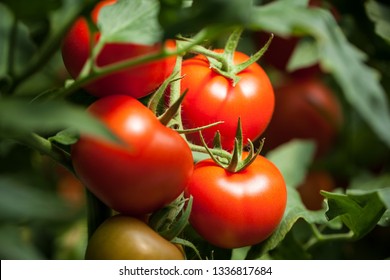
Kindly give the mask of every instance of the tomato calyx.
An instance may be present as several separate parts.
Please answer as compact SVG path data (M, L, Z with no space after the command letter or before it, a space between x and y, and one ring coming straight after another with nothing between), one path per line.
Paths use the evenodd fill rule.
M232 173L237 173L247 168L256 159L260 152L264 143L264 139L260 139L260 147L255 151L253 143L250 139L248 139L249 151L245 153L248 154L243 158L244 153L243 136L242 129L241 120L239 117L236 133L236 137L234 143L234 147L232 152L228 153L222 149L220 135L219 131L216 134L214 140L214 149L209 149L202 135L201 131L199 132L202 143L207 152L210 156L213 161L221 167L228 171ZM220 153L223 151L225 153Z
M171 128L177 131L178 133L183 134L195 133L203 130L224 123L221 121L215 122L204 126L188 129L183 129L183 128L179 112L183 101L189 89L185 89L183 93L180 93L180 80L184 77L180 75L181 61L181 57L178 57L174 70L171 74L151 96L148 102L147 106L157 117L162 124ZM164 107L165 97L165 93L169 90L169 94L170 104L165 110L161 110L162 107Z
M258 61L263 55L267 50L274 36L272 33L270 37L264 46L247 60L239 64L235 65L233 60L241 34L243 30L242 28L236 28L229 37L222 52L210 50L202 46L198 45L193 46L190 51L194 53L199 54L206 56L209 62L212 69L221 75L231 80L234 87L238 83L240 79L238 75L252 64Z
M189 223L189 219L192 207L193 197L185 198L182 193L176 200L159 210L155 212L150 216L148 224L153 230L159 233L163 237L173 243L191 248L200 259L201 259L200 253L196 247L193 243L189 241L179 237L180 233L186 228Z

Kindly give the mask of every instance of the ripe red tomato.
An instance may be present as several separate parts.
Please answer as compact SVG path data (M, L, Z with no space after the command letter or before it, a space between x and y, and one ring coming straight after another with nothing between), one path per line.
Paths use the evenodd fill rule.
M114 73L94 81L85 86L86 90L93 95L99 97L115 94L125 94L136 98L140 98L149 94L157 88L171 73L174 68L176 57L170 57L168 58L159 60ZM90 40L98 41L100 34L91 34L88 28L87 22L85 18L79 18L71 28L64 39L62 47L62 55L65 66L72 77L75 78L79 75L90 54ZM160 42L153 45L144 45L129 43L106 43L95 61L96 65L100 67L135 57L160 51L163 46ZM92 18L96 24L100 9L105 6L115 4L115 0L100 1L92 12ZM172 41L166 41L166 47L170 49L174 49L176 44Z
M90 239L87 246L85 258L89 260L177 260L181 260L185 259L183 251L177 246L165 239L143 222L135 218L121 215L117 215L109 218L99 226Z
M324 155L331 147L337 135L342 124L343 117L340 105L333 91L328 87L319 79L310 78L296 79L290 81L278 88L275 88L275 109L274 114L265 134L266 139L264 149L272 149L295 138L300 139L310 139L316 142L317 148L317 156Z
M182 80L182 90L188 89L187 94L182 104L182 117L184 128L193 128L202 126L219 121L224 121L224 123L208 129L203 130L203 135L208 145L212 144L216 131L219 130L221 134L222 147L228 150L233 148L238 119L241 118L244 140L246 145L248 137L253 141L261 135L267 126L271 118L274 107L274 92L268 76L258 64L254 63L237 75L241 78L234 87L231 80L225 77L210 68L210 64L207 58L202 55L183 61L182 70L184 77ZM234 64L238 64L247 60L248 56L240 52L235 52L234 57ZM189 140L196 144L202 144L197 133L187 135ZM222 52L222 50L214 50L217 52Z
M152 112L136 99L123 95L114 95L99 99L89 107L89 111L97 117L111 129L123 143L119 144L109 142L82 134L79 141L72 146L72 159L76 172L87 188L108 206L117 211L124 214L141 215L158 209L174 200L184 189L193 171L193 158L190 148L183 138L175 131L161 124Z
M219 166L209 158L195 164L194 172L187 186L185 193L187 197L192 196L193 200L190 222L194 229L206 240L212 244L225 248L234 248L251 245L261 242L271 235L280 223L286 207L287 195L286 186L282 175L276 166L266 158L258 156L252 164L244 170L237 173L231 173Z
M320 210L323 206L324 197L320 194L320 190L331 191L335 188L335 183L330 173L320 170L316 170L318 171L313 171L309 172L304 181L297 189L301 197L302 201L307 208L311 210Z

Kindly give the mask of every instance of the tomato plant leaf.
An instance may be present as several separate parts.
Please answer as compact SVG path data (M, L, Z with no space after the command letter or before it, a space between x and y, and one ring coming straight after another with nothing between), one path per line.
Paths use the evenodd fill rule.
M10 177L2 176L0 178L0 221L14 221L43 220L55 222L62 222L73 219L76 213L72 209L70 205L53 193L50 193L39 189L38 186L27 185L26 183ZM23 203L15 203L15 201L23 201Z
M355 194L362 194L369 193L375 191L377 192L380 199L384 205L386 209L385 213L382 217L378 224L384 226L390 226L390 174L385 173L385 174L378 176L379 175L363 174L354 178L348 188L350 190Z
M317 47L313 38L309 37L305 38L302 38L298 43L291 56L287 65L287 70L289 71L293 71L302 68L308 67L318 62L319 58L318 48Z
M376 1L371 0L365 2L365 6L368 17L375 23L375 32L381 37L389 43L390 43L390 7Z
M286 182L287 186L290 188L295 188L302 183L305 177L310 164L311 164L314 157L315 145L313 141L307 140L295 140L283 145L272 151L267 154L267 158L271 160L279 169L282 173ZM292 161L295 164L291 164Z
M59 0L45 0L39 1L39 5L33 1L29 0L3 0L2 2L8 6L12 10L16 17L25 20L25 19L32 20L40 20L45 19L48 13L60 7L63 1Z
M10 135L15 135L19 136L24 134L33 132L40 133L52 133L67 128L71 128L84 133L109 140L114 140L116 139L110 131L99 121L86 112L84 108L68 104L69 103L55 101L45 102L34 102L30 103L25 101L13 98L15 99L2 99L0 102L0 136L7 137Z
M27 242L20 227L16 225L8 224L2 224L0 227L0 245L1 249L0 254L0 259L5 260L40 260L44 259L43 254L36 249L31 243Z
M355 46L348 42L334 18L329 11L318 8L309 9L292 1L277 1L270 4L253 8L251 18L251 27L254 29L262 29L283 36L294 35L299 36L308 35L313 37L317 43L320 65L324 71L331 73L339 84L346 99L352 107L356 110L375 132L381 140L390 146L390 113L388 100L375 71L364 63L362 52L358 51Z
M343 222L349 229L353 231L353 237L355 240L361 238L374 228L380 220L386 209L377 192L374 191L363 194L354 194L351 192L346 194L342 194L326 192L321 192L328 200L329 209L326 213L327 218L331 220L339 216Z
M159 4L159 0L122 0L114 4L103 7L99 13L98 20L98 26L101 33L101 40L105 42L128 42L142 44L152 44L161 40L162 36L162 30L158 21Z
M161 10L159 14L159 20L164 29L166 37L170 38L179 34L185 34L197 32L207 26L221 26L221 31L226 31L229 26L241 25L244 26L248 23L252 4L252 0L232 0L228 1L212 0L199 0L195 1L187 1L187 3L192 2L191 5L172 5L172 1L162 1Z
M54 141L61 144L66 145L71 145L77 142L79 138L79 133L78 133L72 129L66 129L59 132L55 135L51 137L48 138L49 141Z

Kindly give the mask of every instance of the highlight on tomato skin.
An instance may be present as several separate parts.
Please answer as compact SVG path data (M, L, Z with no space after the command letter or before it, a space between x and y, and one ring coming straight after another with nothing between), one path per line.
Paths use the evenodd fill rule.
M141 98L150 94L160 86L173 70L176 59L175 55L166 58L147 63L117 72L98 79L88 84L84 87L90 94L97 97L101 97L113 94L122 94L131 96L137 98ZM91 34L89 30L87 22L85 18L78 18L63 40L61 49L63 61L65 66L72 78L77 78L81 71L90 54L91 39L95 43L99 39L100 33ZM102 67L110 64L145 55L159 52L163 48L170 50L175 50L176 46L174 40L169 40L163 43L158 42L152 45L146 45L130 43L108 43L104 45L95 62L97 66ZM99 11L106 6L115 4L116 0L106 0L98 3L93 10L91 16L92 20L97 23Z
M257 244L269 237L277 228L283 217L287 202L287 191L284 179L278 168L265 157L257 156L254 162L245 169L236 173L232 173L219 166L213 161L209 159L198 162L185 191L187 197L192 196L193 200L190 223L197 233L209 243L222 248L237 248Z

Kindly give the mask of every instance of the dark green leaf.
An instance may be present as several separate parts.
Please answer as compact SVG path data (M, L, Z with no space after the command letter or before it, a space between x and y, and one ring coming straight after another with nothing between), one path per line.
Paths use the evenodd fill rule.
M26 0L2 0L2 2L8 6L18 18L23 19L35 20L44 19L48 13L60 7L63 1L59 0L40 0L38 4L36 1Z
M38 186L29 186L12 178L4 177L0 177L0 221L26 222L32 220L43 220L59 222L60 221L65 221L74 218L75 213L72 208L56 195L40 190Z
M83 133L112 140L115 139L111 132L99 121L87 113L87 111L83 108L63 102L52 101L48 102L34 102L30 103L23 100L13 99L2 99L0 102L0 136L7 137L13 134L18 135L34 132L41 133L49 133L58 131L63 129L70 128L74 129Z
M390 146L390 117L389 104L385 92L380 83L376 72L364 63L362 52L358 51L355 46L348 42L330 12L319 8L313 9L308 9L303 5L298 5L293 1L277 1L270 4L253 8L251 18L251 27L254 29L262 29L280 35L308 35L313 37L317 44L318 52L321 66L323 70L332 73L334 77L340 86L346 99L370 126L373 129L380 139Z
M23 228L8 224L0 226L0 259L5 260L23 260L44 259L44 256L30 243L24 238L23 233Z
M371 0L365 2L365 6L368 17L375 23L375 29L376 33L389 43L390 43L390 7L382 3L380 3L376 1Z
M326 192L322 192L328 201L329 209L326 213L326 215L330 221L338 216L348 228L353 231L354 239L360 239L374 228L380 220L386 209L377 192L367 192L364 194L354 194L350 193L344 194L339 194Z
M252 2L251 0L232 0L228 1L220 0L198 0L192 2L192 5L186 5L184 8L177 4L175 5L168 5L166 1L162 1L161 10L159 16L160 22L164 29L166 37L172 37L178 34L186 35L187 34L197 32L207 26L215 25L222 26L225 31L230 26L240 25L244 26L248 23L251 14Z
M15 21L14 16L8 8L0 3L0 52L0 76L7 74L11 74L18 71L21 71L36 50L36 45L32 42L26 25L19 21Z
M158 22L159 2L158 0L124 0L116 2L116 4L103 7L99 14L98 21L98 26L101 32L101 40L105 42L128 42L142 44L152 44L161 40L162 36L162 30Z

